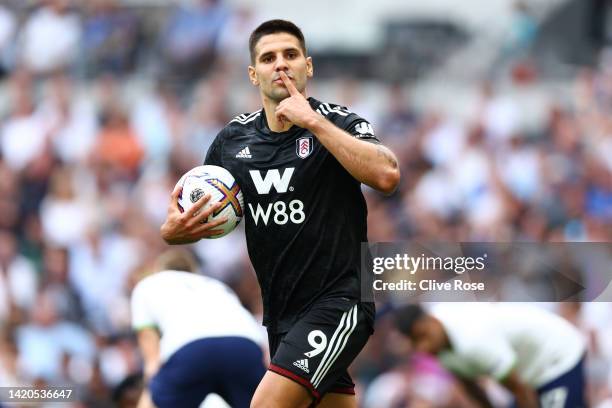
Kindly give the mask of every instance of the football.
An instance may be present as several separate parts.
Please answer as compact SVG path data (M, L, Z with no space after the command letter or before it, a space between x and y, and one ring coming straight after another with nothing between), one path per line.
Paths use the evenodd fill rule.
M181 186L182 190L178 200L179 210L182 212L189 210L203 195L210 194L211 198L202 209L205 210L216 203L220 201L223 205L208 217L208 223L223 217L229 218L227 222L215 228L224 230L223 234L217 235L209 238L219 238L228 234L238 225L243 216L243 210L244 204L242 192L236 181L229 171L219 166L207 165L195 167L183 175L180 179L177 184Z

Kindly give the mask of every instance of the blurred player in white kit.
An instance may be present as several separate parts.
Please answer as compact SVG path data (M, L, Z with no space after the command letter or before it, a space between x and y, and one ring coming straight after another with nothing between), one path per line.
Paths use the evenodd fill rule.
M231 407L248 407L252 396L266 370L261 346L264 340L259 325L248 311L243 307L235 294L222 282L197 274L198 267L194 258L187 250L175 249L162 254L158 260L154 273L141 280L134 288L131 301L132 325L138 336L138 343L144 359L144 373L148 388L143 394L139 403L140 408L151 407L151 399L156 407L198 407L209 394L219 394Z
M561 317L533 306L516 304L456 303L435 304L429 311L418 305L407 305L396 312L396 323L398 330L410 338L415 350L437 356L441 363L461 380L467 392L484 407L492 407L482 389L474 381L481 377L490 377L502 384L514 395L516 408L583 408L588 406L585 400L584 364L586 348L585 341L579 331Z

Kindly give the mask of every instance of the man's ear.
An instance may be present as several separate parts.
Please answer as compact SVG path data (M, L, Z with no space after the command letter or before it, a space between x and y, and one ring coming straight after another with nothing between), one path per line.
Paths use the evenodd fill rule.
M256 74L255 68L252 66L248 66L248 74L250 82L255 86L257 86L259 85L259 81Z
M306 73L308 78L312 78L314 73L314 69L312 61L312 56L311 58L310 56L306 58L306 62L307 66Z

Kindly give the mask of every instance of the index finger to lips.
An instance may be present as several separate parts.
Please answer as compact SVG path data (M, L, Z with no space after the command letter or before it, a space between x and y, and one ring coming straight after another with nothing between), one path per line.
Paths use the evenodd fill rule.
M283 70L280 73L280 77L285 85L290 95L294 96L300 93Z

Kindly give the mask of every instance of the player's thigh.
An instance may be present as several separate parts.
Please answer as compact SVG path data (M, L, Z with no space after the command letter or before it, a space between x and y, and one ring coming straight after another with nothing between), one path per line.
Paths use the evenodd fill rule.
M357 401L355 395L348 394L332 393L327 393L322 399L320 403L317 407L322 408L357 408Z
M309 392L301 385L291 380L272 371L268 371L263 378L256 390L251 403L251 408L281 408L285 407L290 408L306 408L310 406L312 402L312 398Z

